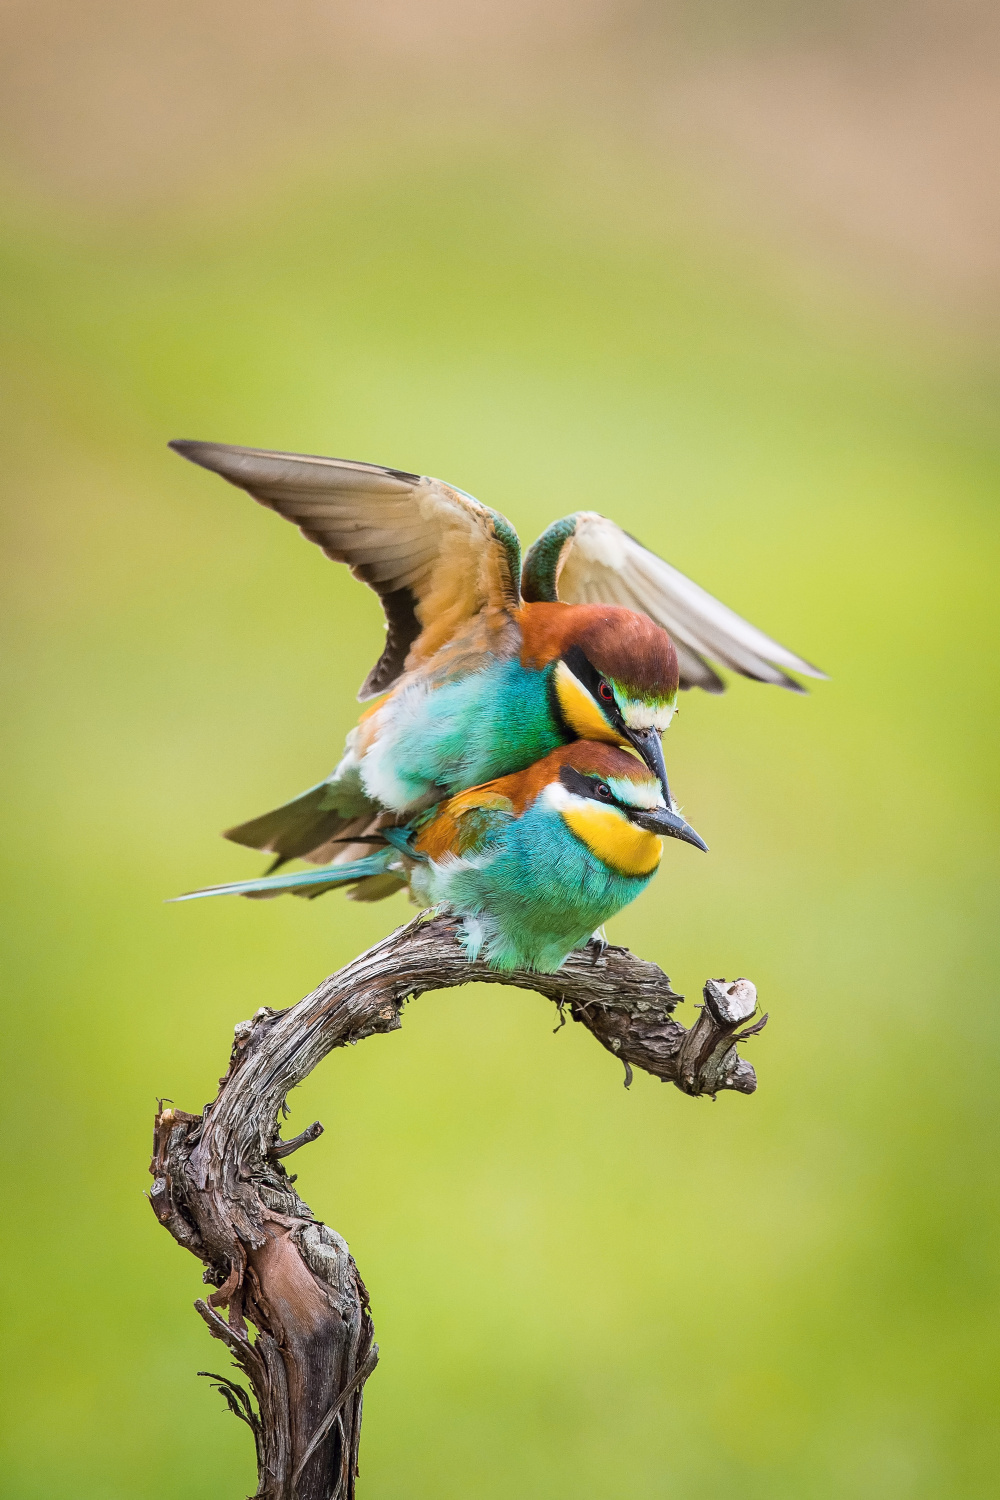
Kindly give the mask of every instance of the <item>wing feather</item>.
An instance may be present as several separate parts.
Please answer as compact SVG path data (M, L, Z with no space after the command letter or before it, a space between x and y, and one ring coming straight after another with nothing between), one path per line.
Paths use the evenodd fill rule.
M519 603L520 552L515 534L503 517L464 493L432 478L359 462L193 441L177 441L169 445L187 459L217 473L293 523L332 560L345 563L380 595L387 618L386 648L358 694L362 699L384 692L408 669L426 659L476 615L510 611Z
M565 602L618 604L646 614L669 633L678 652L682 687L698 686L710 692L721 692L725 684L709 664L708 658L747 677L802 692L801 686L788 672L823 679L826 674L775 641L646 548L611 521L593 512L581 512L553 524L533 546L525 561L522 589L525 598L556 598Z

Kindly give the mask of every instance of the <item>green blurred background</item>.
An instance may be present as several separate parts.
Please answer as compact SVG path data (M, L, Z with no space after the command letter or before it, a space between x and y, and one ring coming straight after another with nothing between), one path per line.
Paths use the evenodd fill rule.
M335 761L382 634L375 599L248 498L167 454L167 438L199 437L369 459L446 477L509 514L526 540L571 508L597 507L833 676L804 699L738 681L723 700L688 696L666 746L673 783L712 855L669 848L660 877L610 934L664 965L691 1002L708 974L751 975L772 1023L749 1050L761 1078L756 1096L693 1102L641 1075L626 1094L619 1065L532 994L478 988L420 999L397 1034L332 1057L293 1100L295 1130L319 1116L327 1132L298 1165L305 1198L348 1238L371 1292L382 1359L365 1397L363 1497L985 1497L997 1494L996 635L1000 105L995 14L974 4L726 4L376 4L31 0L0 17L5 543L8 572L5 958L5 1495L27 1500L238 1497L254 1487L250 1439L193 1372L226 1364L192 1309L199 1269L157 1226L143 1197L156 1096L193 1110L213 1095L234 1024L262 1005L285 1006L408 914L401 897L371 909L337 900L163 906L164 896L260 868L216 833L319 779Z

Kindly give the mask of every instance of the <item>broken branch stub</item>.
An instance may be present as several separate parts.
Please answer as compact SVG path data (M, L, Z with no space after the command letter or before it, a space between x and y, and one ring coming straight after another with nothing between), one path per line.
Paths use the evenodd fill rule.
M287 1096L333 1048L400 1027L404 1001L429 991L478 981L537 990L591 1032L625 1067L627 1083L637 1067L691 1095L754 1091L755 1071L738 1053L738 1043L761 1029L766 1018L740 1032L756 1009L756 993L749 981L708 980L704 1006L690 1031L672 1018L678 997L662 970L621 948L595 944L570 957L556 975L497 972L467 959L449 916L418 917L326 980L312 994L285 1011L262 1010L236 1027L230 1063L216 1098L199 1116L163 1107L156 1116L150 1202L161 1224L205 1265L203 1279L216 1290L195 1305L213 1336L223 1342L251 1385L257 1411L243 1388L225 1376L211 1376L232 1410L253 1432L258 1457L258 1500L353 1500L364 1386L378 1359L367 1293L344 1239L316 1218L296 1192L281 1159L321 1135L319 1121L289 1141L280 1141L279 1118Z

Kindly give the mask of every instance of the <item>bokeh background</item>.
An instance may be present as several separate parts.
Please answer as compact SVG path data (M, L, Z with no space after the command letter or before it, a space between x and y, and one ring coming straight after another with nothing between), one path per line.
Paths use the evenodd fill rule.
M157 1226L143 1196L155 1098L197 1110L214 1092L234 1024L261 1005L284 1006L407 915L401 898L371 909L337 900L163 906L164 896L260 868L216 833L314 782L333 765L382 634L375 600L274 517L164 448L177 435L359 457L443 476L507 512L527 538L571 508L600 508L833 676L803 699L738 681L722 701L689 696L667 742L673 782L712 855L669 848L659 879L610 934L664 965L692 1004L706 975L753 976L772 1023L750 1049L761 1083L756 1097L693 1102L641 1075L626 1094L619 1065L533 995L481 988L420 999L397 1034L332 1057L293 1101L295 1130L320 1116L327 1132L296 1164L305 1198L349 1239L372 1294L382 1361L365 1397L363 1497L626 1497L975 1500L998 1493L996 805L1000 29L994 7L957 0L673 0L172 0L6 0L0 11L4 472L7 591L4 960L4 1456L0 1492L20 1500L219 1500L254 1488L249 1438L194 1371L226 1365L193 1311L198 1269Z

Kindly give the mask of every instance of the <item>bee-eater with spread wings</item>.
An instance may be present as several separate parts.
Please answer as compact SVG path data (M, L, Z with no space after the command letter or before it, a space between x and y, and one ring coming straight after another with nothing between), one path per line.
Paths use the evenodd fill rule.
M659 779L667 808L671 803L660 738L675 711L678 686L720 692L724 685L707 658L757 680L802 691L789 672L822 678L818 670L756 629L607 519L581 511L549 526L522 561L517 535L505 517L443 481L371 464L189 440L170 445L184 457L217 473L300 527L304 535L378 592L386 615L386 646L357 696L362 700L388 695L364 713L349 735L342 760L328 778L281 807L226 832L230 840L277 855L275 867L296 856L321 864L339 850L343 861L364 850L349 845L388 809L401 821L445 797L528 767L561 746L580 738L634 748Z
M460 939L470 959L482 958L497 970L524 968L554 973L573 949L585 946L595 931L643 891L659 865L665 837L677 838L704 849L703 841L666 802L659 778L633 755L611 744L575 741L556 750L527 769L455 795L416 815L407 826L384 829L384 846L357 860L210 888L176 900L223 894L274 895L286 891L310 897L337 886L349 887L359 899L378 900L407 885L419 905L447 905L460 921Z

